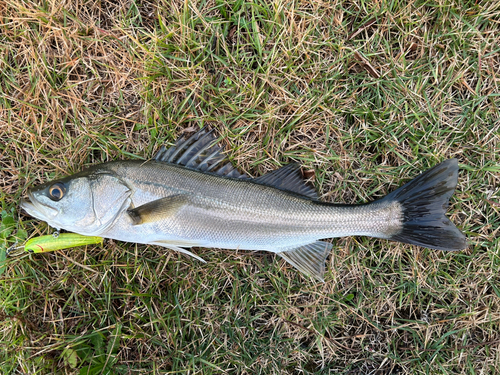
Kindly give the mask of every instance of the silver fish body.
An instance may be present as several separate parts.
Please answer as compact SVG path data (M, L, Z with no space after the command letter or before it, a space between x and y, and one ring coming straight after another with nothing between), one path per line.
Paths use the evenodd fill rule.
M45 221L51 226L85 235L99 236L123 241L159 245L196 256L186 249L194 246L249 250L264 250L277 253L300 270L319 279L323 279L325 259L333 245L320 239L353 235L359 235L389 239L447 250L461 249L466 246L465 238L444 215L443 203L447 203L456 185L458 167L455 158L442 163L436 174L423 178L438 166L416 179L417 183L410 191L401 191L406 185L380 200L365 205L338 205L321 202L315 199L315 193L301 182L299 167L293 164L257 179L244 178L235 172L217 174L203 170L203 162L215 153L207 131L201 130L183 153L177 152L181 155L188 153L191 161L199 153L194 167L177 162L183 157L168 155L149 161L119 161L97 165L75 175L41 185L29 192L30 201L22 201L22 208L31 215ZM423 199L425 204L416 204L420 220L415 227L407 206ZM430 224L432 228L421 228L423 223ZM405 228L411 224L416 228Z
M324 238L359 235L387 238L399 230L402 222L402 212L397 202L355 206L335 206L305 198L272 187L256 183L251 180L231 179L154 161L144 163L126 162L107 163L103 167L120 178L120 183L130 188L129 201L118 215L115 223L99 235L120 240L144 243L179 241L193 242L198 246L248 250L264 250L276 252ZM172 215L166 215L158 220L136 226L127 212L128 207L136 207L166 197L182 197L186 197L186 203ZM103 183L97 188L103 196L109 186Z

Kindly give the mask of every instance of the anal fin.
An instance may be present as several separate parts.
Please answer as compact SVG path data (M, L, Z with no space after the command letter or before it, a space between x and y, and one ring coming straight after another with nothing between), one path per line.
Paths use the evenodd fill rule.
M324 281L325 263L327 257L333 247L331 243L321 241L317 241L312 243L294 248L284 249L284 251L278 253L281 257L300 271L321 281Z

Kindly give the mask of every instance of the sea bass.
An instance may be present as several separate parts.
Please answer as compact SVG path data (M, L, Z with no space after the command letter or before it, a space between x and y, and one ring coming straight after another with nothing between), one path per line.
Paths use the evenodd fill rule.
M153 159L148 161L115 161L93 166L76 174L37 186L28 191L29 200L23 200L20 205L28 214L46 222L52 227L90 236L98 236L123 241L163 246L202 259L186 249L194 247L206 247L248 250L263 250L276 253L299 270L320 280L324 277L326 259L333 245L320 239L357 235L387 239L442 250L460 250L467 247L466 238L444 214L456 186L458 175L458 161L454 159L444 161L383 198L370 203L357 205L333 204L319 201L315 190L303 181L299 165L293 163L257 178L251 178L238 172L226 159L211 130L204 128L188 138L181 138L169 150L163 147Z

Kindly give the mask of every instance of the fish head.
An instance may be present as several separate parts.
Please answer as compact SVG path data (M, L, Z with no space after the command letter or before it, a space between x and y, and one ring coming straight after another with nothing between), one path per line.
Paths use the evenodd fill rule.
M106 230L130 204L130 197L131 191L125 183L111 173L87 170L78 174L49 182L36 186L28 191L28 199L21 200L21 208L35 218L45 221L51 226L57 229L63 229L84 235L98 235Z

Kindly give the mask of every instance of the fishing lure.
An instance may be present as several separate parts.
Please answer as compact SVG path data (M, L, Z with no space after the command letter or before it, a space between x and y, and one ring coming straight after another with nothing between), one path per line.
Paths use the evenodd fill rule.
M96 236L86 236L73 233L64 233L56 236L54 235L46 235L33 238L27 241L24 246L24 250L33 253L42 253L60 250L81 246L97 244L103 244L103 238Z

